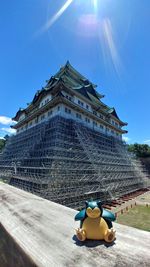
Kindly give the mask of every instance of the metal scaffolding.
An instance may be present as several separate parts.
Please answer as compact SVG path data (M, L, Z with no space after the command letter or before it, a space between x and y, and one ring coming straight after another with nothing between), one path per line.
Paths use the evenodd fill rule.
M86 199L100 199L105 201L117 198L122 195L145 187L145 181L147 181L147 175L140 161L136 160L133 155L128 152L126 146L123 142L112 137L88 128L82 124L71 119L66 119L60 116L56 116L48 121L44 122L10 138L3 152L0 156L0 177L7 178L10 184L61 204L75 208L81 208Z

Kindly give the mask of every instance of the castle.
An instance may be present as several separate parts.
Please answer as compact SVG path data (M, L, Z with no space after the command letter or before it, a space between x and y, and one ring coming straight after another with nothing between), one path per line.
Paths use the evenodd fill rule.
M56 75L51 77L48 81L46 87L36 93L30 105L25 109L20 109L12 120L16 120L18 122L13 128L17 129L17 134L22 132L32 127L57 115L60 115L68 119L72 119L79 122L83 124L87 127L110 136L112 136L122 141L122 134L126 133L128 132L122 129L123 126L127 125L127 123L122 122L119 118L114 108L111 108L104 104L101 100L104 96L100 94L95 90L96 86L74 69L68 61L65 66L60 69Z
M111 108L102 102L103 95L97 92L96 85L83 76L67 62L57 73L48 80L46 86L41 90L37 91L31 103L24 109L19 109L13 120L18 121L12 128L16 129L16 134L10 138L3 152L0 156L0 176L8 179L10 184L56 202L75 208L81 207L84 201L91 198L95 199L99 198L103 200L114 199L126 193L134 191L140 188L144 187L144 175L141 169L141 164L133 158L127 151L126 145L122 139L122 135L128 132L122 128L128 124L124 122L118 117L115 108Z

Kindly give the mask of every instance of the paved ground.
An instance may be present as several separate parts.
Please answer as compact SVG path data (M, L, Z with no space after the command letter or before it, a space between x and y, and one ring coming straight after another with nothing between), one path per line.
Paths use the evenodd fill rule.
M141 204L146 205L146 204L150 205L150 191L147 192L137 197L137 199L136 199L139 204Z
M74 228L79 225L73 221L76 211L43 199L8 185L0 183L0 220L1 224L0 231L1 235L0 244L0 255L4 255L0 259L0 266L5 267L28 267L32 266L47 267L69 267L80 266L87 267L95 266L120 267L124 266L127 267L150 266L150 233L145 231L141 231L133 228L117 224L113 224L116 231L116 239L114 243L108 246L106 243L98 241L88 241L83 244L77 241L74 235ZM26 257L26 264L24 260ZM8 238L8 232L10 235ZM17 256L15 257L17 251Z
M120 205L116 206L117 207L112 207L111 210L112 212L120 214L121 210L124 210L125 212L126 208L126 207L131 208L131 206L133 207L136 205L134 204L143 205L150 205L150 191L144 193L143 194L136 197L130 200L126 201Z

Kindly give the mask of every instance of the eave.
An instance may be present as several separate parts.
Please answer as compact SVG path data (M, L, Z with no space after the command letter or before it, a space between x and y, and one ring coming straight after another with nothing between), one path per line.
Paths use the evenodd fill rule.
M19 117L21 116L21 114L25 113L26 115L26 113L25 109L19 109L16 114L12 119L14 121L18 121Z
M127 133L127 131L120 129L114 126L108 122L98 117L91 112L87 110L80 107L80 106L64 97L65 96L60 95L54 98L44 106L40 108L35 110L31 115L27 117L23 120L17 123L16 125L12 126L13 129L17 129L24 125L26 123L27 123L38 116L42 114L48 110L55 105L60 103L64 103L65 104L74 110L75 110L78 112L80 112L85 115L90 117L91 119L95 119L107 127L108 126L112 129L118 132L119 133L124 134L122 133Z
M35 109L35 110L32 114L27 116L27 117L16 124L17 125L11 126L11 128L16 129L20 128L20 127L26 123L27 123L43 113L44 112L48 110L49 110L49 108L54 106L55 105L60 102L60 98L63 96L59 96L54 98L45 105L40 108Z
M107 112L102 108L104 108L107 106L101 102L98 102L100 103L95 105L90 99L89 99L84 96L78 92L78 91L66 86L63 81L59 81L53 89L53 93L55 94L57 92L61 89L61 90L65 90L73 96L75 95L91 106L93 108L96 110L97 109L98 111L98 108L103 115L107 115Z
M61 68L55 75L54 77L60 77L66 74L67 73L68 73L70 77L71 77L79 83L81 83L82 86L84 82L88 81L88 83L92 85L94 88L97 86L90 81L84 76L80 73L71 65L69 61L67 61L65 65L62 67Z
M122 126L127 126L128 124L128 123L121 121L119 117L118 116L117 112L116 112L115 108L110 108L108 112L108 116L113 118L113 120L114 120L120 124Z
M88 116L94 120L94 119L98 121L100 121L98 122L106 126L110 126L108 127L114 130L117 131L119 131L117 132L124 134L122 133L127 133L127 131L125 130L120 129L112 125L112 124L105 120L95 115L91 112L86 109L85 109L81 107L75 103L69 100L70 99L63 98L63 102L70 106L73 110L78 110L76 111L80 112L85 115Z

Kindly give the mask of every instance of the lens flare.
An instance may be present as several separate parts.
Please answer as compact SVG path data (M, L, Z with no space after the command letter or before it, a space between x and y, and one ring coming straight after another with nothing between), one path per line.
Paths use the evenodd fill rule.
M98 38L101 48L101 53L103 56L104 63L108 70L108 65L112 65L114 69L118 75L123 68L121 60L119 53L117 36L115 34L113 25L111 20L109 16L106 12L105 6L105 2L102 0L91 0L81 1L79 0L81 7L83 2L86 7L84 12L78 16L76 34L86 38ZM52 17L47 19L47 21L43 27L37 32L36 36L41 34L44 32L48 31L53 24L59 19L72 3L77 1L71 0L66 0L64 4ZM72 27L71 28L68 22L68 30L76 29Z
M107 47L106 49L108 49L112 62L117 73L119 74L119 73L122 68L121 60L120 59L116 44L115 40L112 26L111 22L109 18L105 18L104 20L103 18L102 24L103 36L105 40L105 45L106 43Z
M98 4L97 0L93 0L94 8L95 11L97 11Z
M58 13L53 14L55 15L49 19L44 26L40 29L39 33L42 33L48 30L59 18L66 10L71 4L73 1L74 0L67 0L64 4L57 12Z
M98 23L97 19L95 15L96 14L87 14L80 16L80 18L78 19L78 23L77 34L82 36L83 37L90 37L88 38L95 37L97 35Z
M113 27L114 26L111 19L107 13L106 14L106 10L104 7L104 1L101 0L101 5L98 4L100 4L100 0L91 0L91 7L90 13L85 12L87 13L81 15L78 19L78 23L77 34L83 37L92 38L98 38L100 46L101 54L103 57L104 64L105 64L108 70L108 66L114 69L118 76L120 76L120 74L123 70L123 68L121 60L119 53L118 41L119 41ZM92 8L93 5L94 8Z

